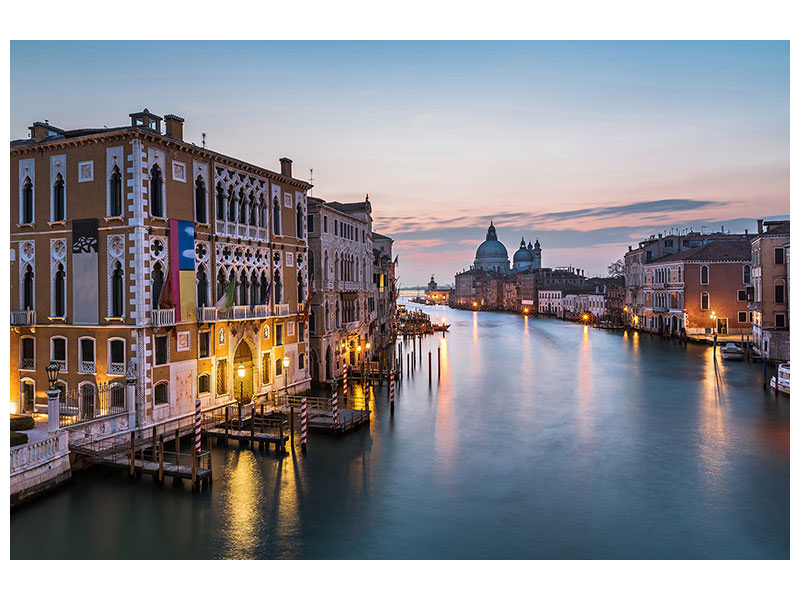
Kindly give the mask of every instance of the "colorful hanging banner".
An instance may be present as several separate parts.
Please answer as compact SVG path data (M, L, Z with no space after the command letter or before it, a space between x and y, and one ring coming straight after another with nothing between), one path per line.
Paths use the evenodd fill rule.
M170 218L170 271L173 280L172 291L172 297L176 312L176 322L187 321L196 321L196 301L195 294L196 288L194 242L194 222Z

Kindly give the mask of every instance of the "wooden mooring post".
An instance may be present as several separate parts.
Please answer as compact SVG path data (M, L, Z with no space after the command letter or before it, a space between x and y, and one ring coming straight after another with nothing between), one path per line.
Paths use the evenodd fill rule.
M441 347L437 347L437 379L438 381L441 377Z
M175 429L175 445L176 461L176 465L179 466L180 464L180 440L179 429Z
M198 487L197 472L197 458L196 446L192 443L192 487L193 491L196 491Z
M158 447L159 462L158 479L159 483L163 483L164 452L163 433L159 438L159 449Z
M429 369L429 385L431 385L432 381L432 353L430 350L428 353L429 365L428 363Z
M294 433L294 408L292 405L290 408L290 437L291 451L294 455L295 452Z
M136 452L135 443L135 433L131 430L130 437L130 470L129 475L132 479L135 475L135 450Z
M225 408L225 413L224 417L225 421L225 436L224 440L225 446L227 446L229 441L229 408L227 405Z

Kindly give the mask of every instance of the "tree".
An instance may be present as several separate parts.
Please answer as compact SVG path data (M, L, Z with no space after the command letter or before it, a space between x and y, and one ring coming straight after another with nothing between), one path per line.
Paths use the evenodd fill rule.
M608 266L608 270L609 276L614 277L623 277L625 274L625 267L623 259L619 259Z

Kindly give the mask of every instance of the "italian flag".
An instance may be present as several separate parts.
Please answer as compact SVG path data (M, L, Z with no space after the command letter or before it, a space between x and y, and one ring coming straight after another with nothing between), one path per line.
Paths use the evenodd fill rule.
M233 306L234 302L235 288L235 279L232 278L227 287L224 294L218 301L214 307L218 309L222 308L224 309L228 309Z

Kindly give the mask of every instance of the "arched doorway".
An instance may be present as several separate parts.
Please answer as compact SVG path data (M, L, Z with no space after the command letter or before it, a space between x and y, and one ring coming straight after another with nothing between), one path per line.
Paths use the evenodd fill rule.
M233 380L234 384L233 388L234 396L236 400L243 398L246 404L252 399L254 387L254 367L251 348L246 340L242 339L237 347L234 355L233 370ZM239 366L244 367L244 376L239 378Z
M671 319L672 323L671 324L671 328L672 332L677 332L678 328L678 322L677 318L674 314Z
M325 357L325 380L329 382L332 378L332 371L331 369L333 360L332 355L331 348L332 347L328 346Z
M319 381L319 367L318 358L316 354L313 350L310 350L309 355L310 369L311 373L311 377L313 381Z

